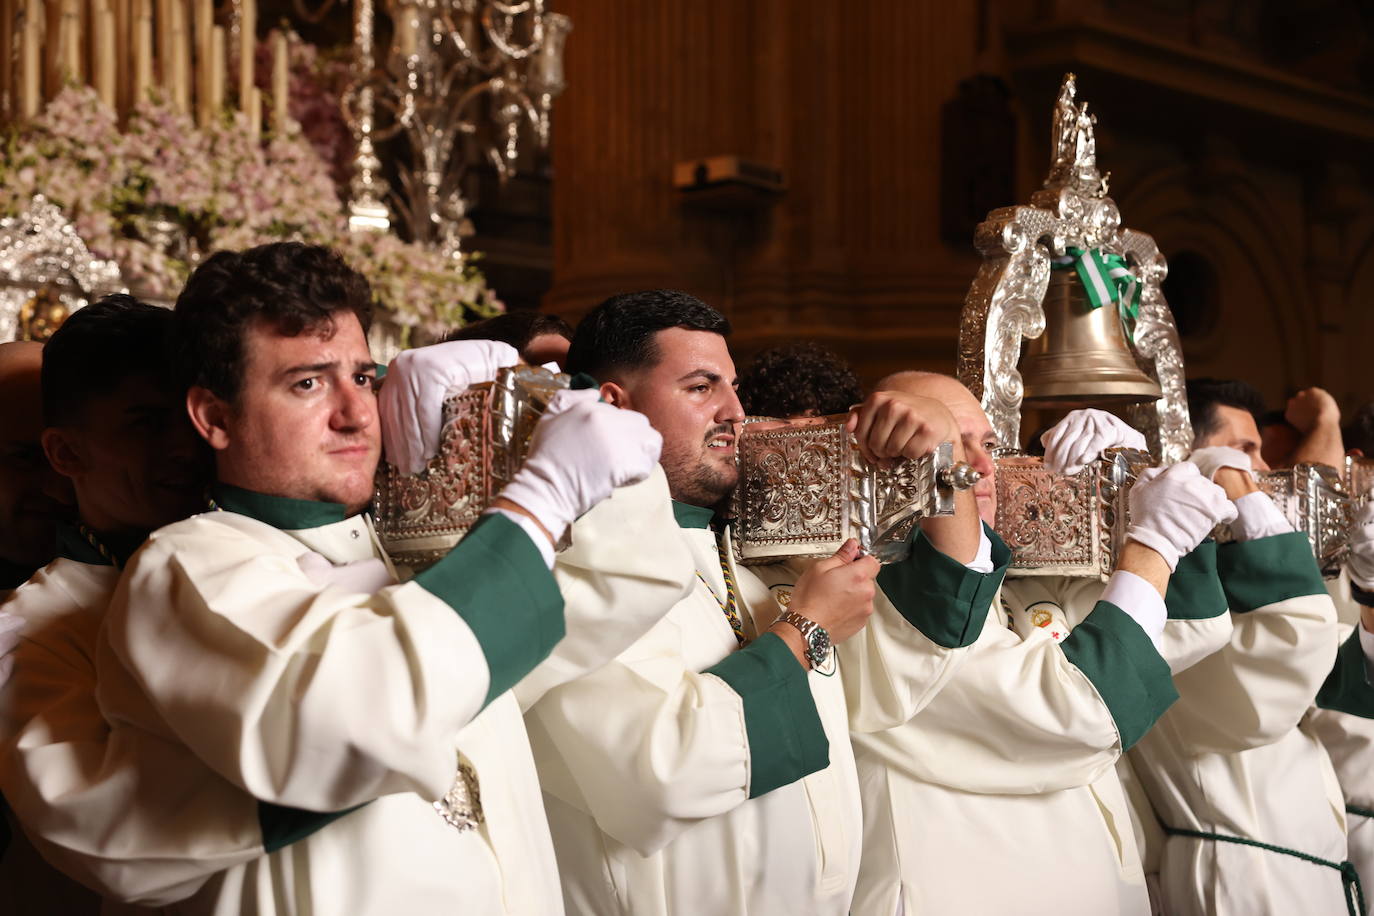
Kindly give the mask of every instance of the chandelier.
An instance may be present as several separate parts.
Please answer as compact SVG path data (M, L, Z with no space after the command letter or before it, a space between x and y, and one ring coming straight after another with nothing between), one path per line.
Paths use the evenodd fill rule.
M550 108L564 88L563 48L572 24L568 16L546 10L544 0L505 2L498 0L382 0L393 27L390 47L378 55L374 0L355 0L354 49L358 77L344 97L344 108L357 145L350 191L349 224L355 230L388 230L393 218L413 239L457 256L463 236L471 232L461 181L472 159L488 160L503 183L515 172L523 144L530 138L541 150L548 146ZM392 188L382 174L376 146L400 135L409 152L396 162L399 188Z

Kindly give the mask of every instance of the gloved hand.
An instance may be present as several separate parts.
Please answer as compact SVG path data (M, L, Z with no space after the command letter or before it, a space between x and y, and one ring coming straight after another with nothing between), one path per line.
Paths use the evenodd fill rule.
M1157 551L1173 572L1180 558L1195 549L1218 524L1231 522L1236 518L1237 510L1222 488L1203 477L1196 465L1182 462L1167 468L1148 468L1142 472L1129 494L1130 522L1125 537Z
M1253 475L1253 468L1250 456L1238 449L1224 446L1213 446L1194 450L1186 460L1190 463L1196 465L1203 476L1209 480L1214 480L1217 473L1224 468L1234 468Z
M14 652L19 643L22 630L25 624L25 618L16 615L0 613L0 688L4 687L12 673L14 662Z
M1374 591L1374 503L1367 503L1358 510L1350 536L1350 545L1347 567L1351 580L1362 589Z
M1104 449L1119 447L1148 450L1145 436L1111 413L1095 409L1081 409L1073 411L1041 436L1041 443L1045 447L1044 466L1056 473L1075 474L1100 455Z
M663 439L643 414L602 403L597 389L558 391L536 426L525 461L500 494L535 516L556 541L576 519L610 495L614 488L643 481L659 459Z
M369 558L340 565L336 565L321 554L312 551L298 557L297 562L301 569L318 586L335 586L349 591L372 595L384 587L395 584L395 580L382 561L375 558Z
M442 422L442 405L449 393L482 382L493 381L499 369L518 364L520 354L508 344L483 339L448 342L402 351L390 364L379 394L378 408L382 428L384 456L404 474L419 473L428 461L438 453Z

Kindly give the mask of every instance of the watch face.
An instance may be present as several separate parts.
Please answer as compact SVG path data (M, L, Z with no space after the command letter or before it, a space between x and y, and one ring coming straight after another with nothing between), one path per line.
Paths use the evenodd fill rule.
M812 631L808 639L808 655L813 667L818 667L824 663L830 652L832 645L827 630L817 625Z

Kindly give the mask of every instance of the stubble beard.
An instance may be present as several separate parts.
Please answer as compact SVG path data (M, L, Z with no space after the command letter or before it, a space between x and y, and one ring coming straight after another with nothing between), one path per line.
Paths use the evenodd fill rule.
M709 460L709 454L684 455L678 450L665 450L661 460L673 499L686 504L709 508L723 507L733 493L738 479L738 472L733 463L722 465Z

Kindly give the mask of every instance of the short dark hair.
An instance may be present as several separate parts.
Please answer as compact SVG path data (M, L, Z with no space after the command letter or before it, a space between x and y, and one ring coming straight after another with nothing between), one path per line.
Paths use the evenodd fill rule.
M651 367L657 364L660 357L654 338L657 332L671 328L705 331L726 336L732 331L729 322L723 315L700 300L684 292L660 289L628 293L611 297L594 308L580 323L573 337L567 358L567 372L585 373L600 381L622 372Z
M502 314L470 324L450 332L445 336L444 341L469 340L492 340L507 343L522 353L534 338L551 334L560 336L570 341L573 339L573 331L570 325L559 316L527 309Z
M1216 409L1219 405L1247 411L1253 416L1258 426L1266 410L1263 398L1253 386L1238 380L1224 380L1206 377L1187 380L1186 386L1189 416L1193 429L1195 445L1211 436L1219 426Z
M178 298L174 312L171 353L177 379L184 387L201 386L226 401L235 402L242 384L245 334L255 322L266 322L282 335L295 336L328 322L337 312L350 311L357 317L365 334L371 325L372 295L367 279L347 265L341 256L327 247L296 242L271 243L239 252L223 251L213 254L196 269Z
M166 356L167 333L174 317L170 310L142 302L127 294L112 294L72 313L43 346L41 374L42 404L45 426L59 426L81 422L87 405L98 395L109 393L131 376L151 376L171 387L175 384L171 377Z
M738 393L745 412L752 416L787 418L808 414L827 415L846 412L863 398L862 388L857 378L845 361L832 351L814 342L799 342L775 346L760 353L740 375Z

